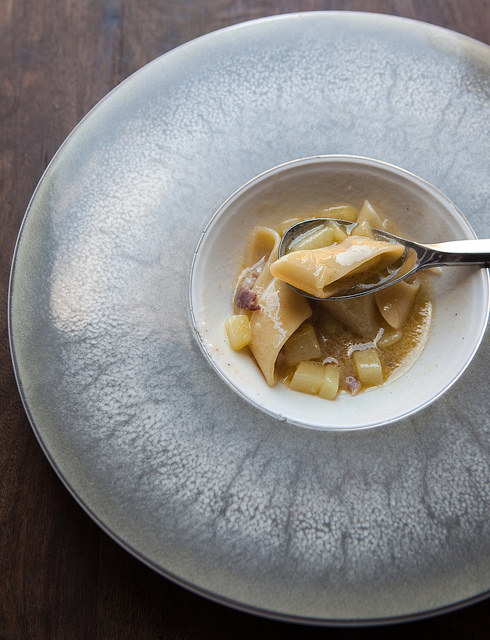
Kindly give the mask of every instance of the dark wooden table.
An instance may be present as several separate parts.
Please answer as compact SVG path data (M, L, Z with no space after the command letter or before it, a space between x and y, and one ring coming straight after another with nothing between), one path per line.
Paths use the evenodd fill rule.
M208 601L182 589L143 566L104 534L71 498L47 462L29 426L16 389L9 353L6 312L9 268L17 232L32 191L56 149L81 117L114 86L148 61L194 37L237 22L272 14L309 10L342 9L391 13L442 25L489 43L490 35L490 6L488 0L221 0L85 0L77 2L58 0L0 0L0 251L2 288L0 362L0 640L55 639L116 639L289 638L488 638L489 606L487 601L428 620L361 630L306 627L257 618Z

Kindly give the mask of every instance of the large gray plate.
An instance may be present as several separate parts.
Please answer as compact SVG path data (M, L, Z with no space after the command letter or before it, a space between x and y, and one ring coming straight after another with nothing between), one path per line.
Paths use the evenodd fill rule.
M409 169L438 186L461 208L479 235L489 237L488 141L490 137L488 103L490 56L487 46L439 28L397 18L351 13L304 13L251 22L214 33L182 46L140 70L99 104L68 138L43 176L24 221L14 261L10 303L11 344L20 391L35 432L47 456L72 493L99 524L130 551L158 571L199 592L241 608L289 619L344 623L412 617L481 597L490 590L490 475L488 381L490 346L488 335L470 369L445 397L412 419L366 432L338 434L314 432L282 424L245 404L213 374L193 340L187 305L188 270L201 230L220 203L241 184L268 167L302 156L342 153L375 157Z

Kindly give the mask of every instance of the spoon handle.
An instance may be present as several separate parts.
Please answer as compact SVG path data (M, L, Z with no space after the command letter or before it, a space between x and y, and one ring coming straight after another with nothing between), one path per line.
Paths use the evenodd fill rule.
M478 265L489 268L490 266L490 239L477 239L471 240L453 241L427 245L422 245L429 250L421 262L424 267L431 265L455 265L459 264Z

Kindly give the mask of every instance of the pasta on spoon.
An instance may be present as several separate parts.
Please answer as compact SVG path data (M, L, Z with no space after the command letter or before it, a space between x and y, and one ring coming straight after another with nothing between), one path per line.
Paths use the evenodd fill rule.
M347 288L356 282L377 273L390 266L404 254L403 245L381 241L362 236L353 235L338 243L318 249L305 249L288 253L270 265L270 273L278 279L318 298L327 298Z

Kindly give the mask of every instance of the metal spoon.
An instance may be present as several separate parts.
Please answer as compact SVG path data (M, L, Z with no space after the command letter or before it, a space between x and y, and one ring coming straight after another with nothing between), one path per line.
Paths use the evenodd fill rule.
M389 269L389 275L375 282L364 282L358 283L327 298L319 298L298 289L291 287L302 295L313 300L327 301L344 300L370 294L385 288L412 276L419 271L430 267L458 265L475 265L485 268L490 268L490 239L481 239L454 241L432 244L422 244L404 239L388 232L373 228L373 234L377 240L399 243L405 247L404 255ZM287 230L280 243L278 255L281 257L289 252L292 243L300 237L323 225L334 222L351 231L357 224L343 220L319 218L302 221L294 225Z

